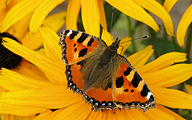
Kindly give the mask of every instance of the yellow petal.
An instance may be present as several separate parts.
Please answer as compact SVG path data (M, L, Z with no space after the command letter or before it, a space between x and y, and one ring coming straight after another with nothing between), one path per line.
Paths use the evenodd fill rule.
M183 15L178 25L177 31L176 35L177 39L178 42L181 47L184 45L184 39L187 29L190 24L192 20L192 16L191 18L192 14L192 3L187 9Z
M30 49L35 50L39 49L43 44L43 38L40 32L38 30L36 33L32 34L31 35L28 31L23 38L21 40L22 45Z
M81 6L81 13L83 25L86 33L90 34L97 37L100 37L100 18L98 5L97 0L80 0Z
M29 116L21 116L22 118L22 120L30 120L35 118L36 116L37 115L33 115Z
M100 17L100 22L103 28L103 29L107 30L107 26L105 12L103 2L103 0L98 0L98 4Z
M18 43L8 38L4 38L5 41L7 41L2 43L2 44L11 51L19 55L28 60L41 69L45 74L50 81L56 83L66 83L65 77L62 77L65 75L64 70L65 72L64 63L63 65L62 61L53 61L53 60L41 55L36 52L24 47Z
M31 120L35 118L36 116L37 115L25 116L20 116L8 114L1 114L0 116L1 120Z
M2 0L0 2L0 25L1 25L5 15L6 15L7 11L7 8L6 10L7 6L6 3L8 3ZM0 30L1 32L1 28L0 26Z
M183 62L187 60L186 58L186 54L185 53L173 52L169 52L171 53L167 53L161 56L155 60L145 65L140 68L139 69L140 73L144 73L156 71L160 70L169 66L175 63L179 62Z
M4 104L12 105L13 107L15 106L19 106L23 107L27 106L41 108L54 109L66 107L70 105L72 105L81 101L88 105L83 99L82 96L75 94L70 90L65 88L68 85L64 84L62 85L50 85L48 86L35 89L28 89L19 91L11 92L5 92L1 93L0 100L0 106ZM10 108L11 110L11 107Z
M3 21L2 26L2 31L0 32L4 32L5 31L11 26L23 18L28 14L32 13L40 3L42 1L38 0L39 1L33 0L25 0L20 2L12 8L6 15Z
M21 65L17 66L17 69L12 69L12 71L15 71L21 74L32 78L35 79L43 81L48 81L46 78L46 77L42 71L38 68L28 61L23 59L20 64Z
M51 15L46 18L43 23L44 24L48 25L53 31L57 32L64 24L65 23L66 11L60 11L62 12L58 12Z
M103 29L101 39L105 41L105 43L109 46L114 42L114 38L113 37L107 30Z
M40 114L34 119L32 120L40 120L44 119L49 120L49 119L45 117L49 116L52 112L51 110L47 110L45 111Z
M62 111L63 111L63 109L59 109L53 112L50 110L44 111L46 112L41 113L37 116L36 117L36 118L32 120L53 120L55 117L56 116Z
M192 86L191 85L187 85L186 83L184 84L186 89L189 94L192 94ZM191 108L191 113L192 113L192 109ZM192 118L192 114L191 115Z
M126 120L128 119L130 119L130 120L147 120L147 117L143 114L143 112L141 112L140 110L136 110L136 109L126 109L122 111L125 112L126 114L123 115L125 116ZM126 115L126 116L125 116Z
M0 82L1 87L2 87L7 90L10 91L17 91L25 89L24 87L16 84L12 82L8 81L9 79L5 77L1 76L0 75L0 80L1 84Z
M61 53L62 53L61 51L61 47L58 45L59 41L59 36L51 29L47 26L41 26L40 29L39 29L44 39L43 38L43 43L45 51L46 56L50 57L51 58L56 60L60 60L62 59L61 56L62 58Z
M137 52L127 58L130 62L136 69L137 71L139 67L143 66L152 54L154 50L152 49L152 45L150 45L148 46L144 49L139 51L140 52Z
M160 110L165 112L166 113L167 113L173 117L177 120L186 120L183 118L179 115L169 109L166 109L168 108L161 106L163 105L156 104L155 108L159 109Z
M192 86L191 85L187 85L185 82L184 86L185 84L185 88L186 88L188 93L191 94L192 94ZM192 109L191 112L192 113ZM192 116L192 114L190 115Z
M2 25L2 22L7 13L11 8L12 10L12 6L13 8L17 3L21 1L22 0L11 0L13 1L9 0L0 0L0 25ZM0 31L2 31L1 28L0 26Z
M158 71L153 72L149 72L145 74L142 74L142 78L147 81L148 84L156 86L167 87L171 87L183 82L187 80L191 77L192 77L192 64L178 64L171 66L164 69L162 69Z
M192 86L190 85L184 84L186 89L188 93L192 94Z
M172 19L171 18L167 11L165 10L163 6L156 1L154 0L134 0L134 2L135 2L146 9L154 14L160 18L163 22L167 32L170 36L174 36L174 32Z
M33 79L33 78L22 75L16 72L14 72L10 70L3 68L2 69L0 72L1 73L0 80L0 86L6 89L6 90L13 91L23 90L27 88L39 88L44 87L50 85L50 83L44 81ZM10 78L11 76L11 80Z
M158 30L159 32L159 28L157 24L151 16L142 8L134 2L131 0L120 0L122 1L116 0L106 0L109 4L113 6L120 11L129 16L133 18L146 24L152 28L153 30L157 32ZM141 1L142 4L145 1Z
M120 43L119 47L117 51L118 54L122 54L122 56L125 51L129 46L132 42L133 41L129 41L133 38L130 37L126 37L122 39Z
M170 12L172 8L178 0L165 0L165 1L163 5L163 6L169 14L169 12Z
M1 103L0 101L0 113L3 114L9 114L21 116L27 116L37 114L42 112L46 110L46 108L36 107L30 107L20 106L16 106L11 104Z
M165 112L162 111L156 108L152 108L154 109L151 109L145 112L144 114L148 119L153 120L151 119L162 120L175 120L174 117Z
M27 14L29 15L26 15L23 19L19 21L9 28L6 32L7 32L13 35L22 43L22 39L24 35L28 33L28 26L31 16L31 14Z
M69 0L68 3L67 9L66 24L66 29L70 29L77 30L77 19L79 14L80 8L80 0Z
M109 110L107 112L108 116L110 116L109 119L114 120L126 120L124 116L125 114L122 113L120 109L114 109L113 111ZM105 114L106 114L106 113L105 112Z
M50 0L52 1L48 0L42 0L41 3L35 11L33 15L32 16L29 26L30 32L35 33L41 25L45 18L49 13L50 11L54 9L57 5L64 1L65 0L52 0L54 1Z
M103 118L103 114L105 114L100 110L96 112L91 112L87 118L85 119L88 120L94 120L96 118L99 120L104 119L105 120L105 118Z
M170 89L154 86L150 86L150 88L154 95L157 103L164 105L168 107L176 108L187 109L191 109L192 107L192 95L188 94L178 90Z
M93 112L90 105L83 100L81 101L80 101L70 106L69 106L59 113L53 120L83 120L87 118L87 116L91 113L89 112ZM81 111L82 112L77 112L77 111Z

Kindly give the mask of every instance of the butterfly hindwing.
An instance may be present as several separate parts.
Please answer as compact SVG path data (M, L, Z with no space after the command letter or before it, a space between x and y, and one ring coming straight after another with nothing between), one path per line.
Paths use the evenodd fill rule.
M101 109L107 109L114 110L112 109L116 108L116 106L113 101L112 96L112 88L108 88L107 90L103 90L100 86L100 88L93 88L95 87L91 88L86 92L83 95L83 97L87 103L89 103L95 110L96 111L100 110Z
M83 60L71 65L67 65L66 68L66 74L68 82L68 86L66 86L75 92L82 95L83 93L83 97L87 103L88 103L97 111L101 109L108 109L112 110L112 109L116 108L116 106L113 101L112 96L112 90L111 85L112 87L112 81L109 83L104 85L98 80L94 82L92 81L88 78L86 78L87 76L91 77L92 76L88 69L87 63L88 64L89 64L93 67L92 65L95 65L95 61L91 62L86 60L93 60L90 58L86 58L88 59ZM101 72L108 71L109 71L109 69L107 70L101 69ZM87 70L86 74L82 71ZM88 88L85 86L89 86ZM103 80L103 78L100 79ZM89 80L86 80L87 79Z
M83 73L84 86L83 91L84 92L83 97L87 103L88 103L97 111L101 109L108 109L112 110L117 107L114 103L113 101L112 94L112 85L113 81L111 80L115 79L115 74L111 74L116 72L118 65L118 61L117 63L116 58L113 59L108 63L104 65L98 63L98 61L99 61L97 57L91 57L85 62L84 62L82 67L80 71ZM103 52L102 50L99 52Z
M147 109L152 108L155 106L155 101L154 97L152 93L144 81L137 72L127 60L123 56L119 55L119 57L122 61L122 62L117 72L116 78L113 84L113 98L114 102L117 106L118 107L126 109L135 108L135 109L138 108L142 110L142 111L146 111Z
M83 94L83 91L82 91L84 84L83 75L84 74L80 73L81 65L77 64L72 64L74 65L66 65L66 69L65 73L67 78L67 88L68 88L81 95Z

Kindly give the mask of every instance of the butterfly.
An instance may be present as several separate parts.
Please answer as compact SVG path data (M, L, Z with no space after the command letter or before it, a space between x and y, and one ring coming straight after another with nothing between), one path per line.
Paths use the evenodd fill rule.
M67 78L67 88L71 89L73 92L77 93L82 96L84 100L88 103L97 111L101 109L108 109L112 110L116 108L129 109L131 108L140 109L144 112L150 108L155 108L155 99L153 94L144 81L128 60L124 56L117 54L117 50L121 40L117 39L109 46L101 39L97 37L78 31L67 29L60 34L60 38L59 45L61 46L62 54L62 60L66 65L66 69L65 73Z

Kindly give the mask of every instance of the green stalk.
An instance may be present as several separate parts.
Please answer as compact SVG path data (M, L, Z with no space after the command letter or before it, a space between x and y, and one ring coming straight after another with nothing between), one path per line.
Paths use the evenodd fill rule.
M164 39L167 39L168 35L167 37L167 33L165 27L164 28Z
M176 42L175 37L172 37L172 42L176 51L179 52L180 52L180 49Z
M186 41L185 53L187 54L187 62L190 63L190 50L192 37L191 32L192 34L192 24L190 24L188 28L187 36Z
M131 38L132 37L132 39L135 39L133 37L134 37L134 35L133 30L131 24L132 26L130 17L127 16L128 24L128 34ZM135 41L133 40L132 40L132 45L133 53L137 52L136 51Z

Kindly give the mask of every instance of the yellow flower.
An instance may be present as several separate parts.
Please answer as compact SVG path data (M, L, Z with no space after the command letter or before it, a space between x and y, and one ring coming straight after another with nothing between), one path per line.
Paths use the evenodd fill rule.
M13 39L19 42L24 46L34 50L39 48L41 47L43 43L42 42L43 37L40 32L41 31L38 31L34 34L30 34L30 32L28 30L28 26L31 15L29 15L27 16L10 27L6 31L2 31L1 27L0 30L0 41L1 43L3 38L8 36L8 37ZM27 61L25 60L24 59L21 63L22 58L17 55L14 54L5 48L0 44L0 51L1 49L0 58L0 67L3 67L11 69L12 68L17 67L21 68L17 70L21 70L23 66L29 66ZM46 25L53 29L54 31L58 31L63 25L65 22L64 18L66 14L66 12L64 11L62 12L56 13L48 17L43 21L43 25ZM4 18L11 8L13 8L16 3L20 1L10 2L6 3L5 1L1 0L0 0L2 4L0 4L0 14L1 12L0 26L2 26L2 21L6 18ZM17 66L20 64L22 66Z
M172 8L178 0L165 0L164 5L163 3L163 7L167 10L165 11L170 12Z
M184 13L178 25L176 33L177 40L179 44L181 47L184 46L184 40L187 30L187 29L192 21L192 17L191 19L192 13L192 4L191 4ZM166 0L164 4L164 6L167 11L167 12L171 12L170 11L175 4L178 0Z
M0 33L7 32L12 35L15 36L22 45L31 49L37 49L42 46L42 36L38 30L38 32L34 34L30 34L29 29L28 31L29 26L29 22L32 14L30 12L28 15L24 16L25 12L29 11L27 10L30 10L25 7L27 9L21 11L17 14L16 14L15 7L26 1L8 1L8 3L7 4L4 0L0 0L1 4L0 5ZM66 13L67 12L63 11L54 14L46 18L40 25L47 25L55 31L57 31L64 25L65 21L64 19L66 15ZM16 19L16 15L17 17L23 16L23 18L19 20L20 19ZM23 9L21 7L22 5L17 8ZM19 4L16 3L20 2L19 3ZM31 3L30 6L32 6ZM23 8L25 6L24 4Z
M6 34L9 34L15 36L15 40L16 39L24 46L31 49L37 49L41 47L43 43L42 38L43 40L43 37L40 31L38 31L34 34L30 34L27 28L29 18L24 18L24 19L15 24L6 31ZM30 63L24 59L23 58L22 62L19 56L19 58L13 58L9 56L11 55L7 55L7 52L1 50L5 50L5 48L1 45L0 44L0 49L1 51L0 56L1 60L0 58L1 64L0 62L0 67L12 68L17 67L18 69L13 70L16 71L20 73L28 76L29 73L29 75L33 72L28 72L28 68L29 69L33 71L40 71ZM56 13L47 17L43 23L44 26L48 26L54 30L54 31L58 31L63 25L65 22L64 18L66 14L65 14L64 10L63 12ZM0 39L1 41L7 36L3 35L5 33L0 33ZM14 61L18 61L19 62L17 63ZM2 62L5 60L7 62ZM11 51L10 54L12 54ZM20 61L21 61L21 63L19 63ZM3 64L6 63L6 65ZM11 64L12 62L13 64L13 65ZM15 56L17 56L16 54ZM55 19L56 18L58 19ZM4 58L5 57L7 58Z
M1 69L0 86L1 86L11 92L4 92L0 94L0 113L17 115L21 116L25 116L38 114L36 119L49 119L53 120L76 119L113 119L143 119L184 119L164 106L183 109L192 109L192 95L176 90L168 88L176 85L188 79L192 76L192 64L173 64L178 62L182 62L186 60L186 54L175 52L168 53L161 56L155 60L145 65L144 65L153 52L152 46L149 46L142 50L128 57L128 59L145 81L154 94L157 103L155 108L147 110L144 114L141 110L133 109L126 109L104 110L94 111L91 106L84 101L81 95L75 94L70 90L66 89L67 85L66 77L64 72L65 66L61 60L61 52L59 44L58 46L59 39L55 32L46 26L40 27L40 31L44 36L43 42L45 46L45 53L39 53L29 49L8 38L4 38L5 42L2 43L6 48L28 60L41 70L43 74L39 74L37 78L27 76L5 69ZM113 38L104 31L102 36L104 38ZM108 44L112 40L111 39L107 42Z
M67 11L66 24L66 28L68 29L72 29L77 30L77 18L81 7L81 14L84 28L86 32L96 36L99 36L100 31L100 24L101 24L103 28L107 30L105 15L103 4L103 0L91 0L93 1L87 0L69 0ZM128 0L118 0L120 1L112 0L106 0L109 4L117 9L123 13L133 18L146 24L152 28L157 32L159 29L158 25L156 23L152 17L142 8L144 8L151 12L160 18L161 18L165 26L167 32L170 36L174 36L173 31L173 24L171 18L167 12L157 1L149 0L144 0L146 1L140 0L132 0L134 1Z
M191 19L192 13L192 3L187 9L183 15L178 25L177 32L176 34L177 40L180 46L183 46L184 44L184 39L187 29L192 21L192 17ZM190 32L189 34L191 34Z
M9 11L6 15L3 21L2 26L2 31L6 31L8 28L14 24L27 16L29 17L30 21L29 23L28 21L30 31L33 33L35 33L42 24L44 20L50 11L54 8L59 4L65 0L56 0L52 1L48 0L23 0L17 4L11 9ZM63 12L63 15L61 13L61 16L66 15Z
M186 89L189 94L192 94L192 86L190 85L184 84ZM192 109L191 111L191 118L192 116Z
M103 3L103 0L69 0L68 6L67 9L66 28L68 29L72 29L77 30L77 18L79 14L80 9L81 7L81 12L83 24L84 27L86 32L96 36L99 36L100 32L100 23L104 29L107 29L105 14ZM113 0L106 0L109 4L113 6L120 11L129 16L148 25L149 26L154 29L155 32L159 31L159 28L157 24L154 20L144 9L146 9L154 14L160 18L163 22L165 26L167 32L170 36L174 36L173 31L173 24L171 18L167 12L157 1L151 0L144 0L146 1L140 0L132 0L134 1L128 0L115 1ZM29 24L29 28L32 33L36 32L42 23L42 22L51 10L65 0L56 0L52 1L48 0L29 0L27 1L22 1L20 2L10 10L6 16L2 27L3 31L8 29L9 27L29 14L31 14L31 19Z
M42 42L43 37L40 32L41 31L38 31L34 34L30 34L30 32L28 31L30 16L31 18L31 14L27 15L23 19L8 27L4 25L4 27L10 28L8 29L3 29L2 25L6 15L9 11L11 9L18 3L21 2L18 0L8 1L0 0L0 43L1 41L0 48L0 68L5 67L17 72L26 76L29 76L35 79L47 80L43 78L45 78L45 77L44 73L37 68L28 61L6 49L2 44L2 40L7 36L13 40L16 40L21 43L21 45L34 50L39 49L42 45L43 40ZM48 26L54 30L54 31L58 31L65 22L64 18L66 14L63 10L63 12L56 13L48 17L43 21L42 25L47 26ZM19 118L26 119L30 119L34 118L35 115L27 117L20 117L7 114L1 114L1 120L8 120L16 118L19 119ZM0 93L6 91L8 90L6 90L1 87L0 88ZM7 82L2 79L0 79L4 81L0 82L2 83ZM9 25L11 24L6 24Z

